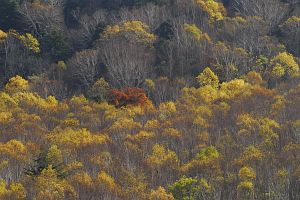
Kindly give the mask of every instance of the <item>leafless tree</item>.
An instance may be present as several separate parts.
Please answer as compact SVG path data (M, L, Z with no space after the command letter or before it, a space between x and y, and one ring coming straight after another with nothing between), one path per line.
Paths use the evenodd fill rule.
M107 11L100 9L96 11L91 15L86 15L74 14L74 15L80 24L80 29L73 30L71 36L73 36L73 40L75 41L75 40L80 42L81 46L85 47L88 45L89 45L96 33L96 31L99 25L102 23L102 24L107 23L107 15L108 15Z
M166 6L160 6L150 3L138 9L132 9L124 8L120 10L119 15L115 16L115 20L120 21L138 20L144 22L153 30L158 27L158 26L169 18L171 14L169 9L166 8Z
M94 81L96 77L98 68L99 66L99 56L97 51L92 49L90 50L84 50L75 54L67 63L68 76L76 83L76 85L83 89L89 88L90 86Z
M232 2L232 6L235 11L243 15L244 16L256 16L260 17L268 23L271 28L272 28L276 25L278 25L285 16L288 11L288 4L284 3L279 0L233 0Z
M184 23L190 23L182 19L178 19L178 21L174 21L173 24L174 37L172 47L172 49L176 65L178 69L177 70L182 77L185 72L189 72L195 68L204 67L207 63L207 59L209 58L210 50L210 42L204 39L198 40L194 38L184 30Z
M290 18L280 26L280 29L283 35L283 40L284 42L291 51L297 55L300 56L300 21L296 20L299 18L292 19L294 18Z
M41 2L39 3L33 3L26 1L24 1L21 5L19 9L19 11L24 17L24 18L37 36L41 37L43 33L44 34L45 34L49 33L52 29L61 30L65 29L64 28L64 21L63 8L62 1L57 0L53 0L46 3Z
M153 58L152 49L142 44L129 42L125 40L111 39L113 40L105 41L100 50L102 54L103 60L108 69L108 74L111 82L114 86L119 87L129 86L130 87L138 87L142 85L153 69Z
M2 45L3 47L3 56L1 55L0 59L3 59L4 63L4 67L3 72L1 75L4 81L6 81L11 77L17 74L24 75L34 72L41 72L42 70L41 66L42 68L43 64L45 66L40 58L37 58L33 56L31 52L30 52L26 49L24 47L19 40L13 33L9 33L8 36Z

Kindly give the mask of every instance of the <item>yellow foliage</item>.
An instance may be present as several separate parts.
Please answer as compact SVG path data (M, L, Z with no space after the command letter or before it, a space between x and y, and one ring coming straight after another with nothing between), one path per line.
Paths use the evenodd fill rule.
M131 134L127 135L127 137L126 138L132 141L134 141L140 143L146 143L148 139L149 140L150 140L155 137L155 134L153 132L141 131L138 134L134 135L129 135Z
M245 95L249 95L250 84L246 83L244 80L240 79L236 79L231 81L222 83L221 86L220 90L220 94L223 98L230 99L234 98L238 96Z
M237 125L243 128L250 129L251 129L255 128L258 124L258 123L255 119L251 114L245 113L247 114L240 114L237 119Z
M289 23L298 22L299 23L300 22L300 18L296 16L293 16L289 18L285 23Z
M54 96L48 96L46 100L49 105L53 105L54 106L58 105L58 102Z
M163 132L164 135L175 138L178 138L182 137L182 133L178 130L174 128L166 128Z
M8 35L8 34L3 31L0 29L0 42L6 39Z
M250 181L242 181L242 183L241 181L237 187L238 190L241 191L252 192L254 190L254 186L252 182Z
M206 85L208 86L204 86L198 89L196 95L197 93L197 99L201 100L206 103L210 103L217 99L219 97L218 95L218 91L210 85Z
M154 119L150 119L152 120L148 120L144 126L146 129L155 129L159 128L160 124L158 120Z
M263 83L264 82L260 73L253 71L252 71L248 73L247 74L244 78L246 82L250 83L252 85L262 85Z
M155 89L155 85L154 81L150 79L146 79L145 82L146 85L149 89L154 90Z
M13 183L8 186L7 186L5 181L4 180L0 180L0 199L3 200L9 199L10 200L25 200L26 198L26 193L25 189L21 183Z
M276 172L278 173L276 174L278 178L284 179L284 178L288 177L289 174L287 170L285 169L280 169Z
M210 185L209 184L207 180L208 179L202 178L201 178L199 182L199 184L202 190L204 190L206 192L211 192L212 190L212 186Z
M14 140L11 140L6 143L0 143L0 155L5 156L7 156L12 159L21 160L25 160L27 159L26 154L27 156L27 149L25 145L20 141L16 140L12 139Z
M34 36L29 33L24 34L26 35L19 35L19 39L20 39L24 46L35 53L39 53L40 51L40 47L39 47L40 45L38 41Z
M127 21L119 25L109 26L108 25L102 34L103 38L107 39L107 38L116 36L117 35L124 33L133 33L136 37L137 40L146 43L151 43L155 41L156 40L156 36L154 34L150 33L149 28L146 24L140 21Z
M87 129L83 128L78 130L74 130L70 128L65 128L67 129L58 129L49 134L47 138L53 143L59 146L65 147L69 148L73 150L82 147L93 144L101 144L105 143L109 140L107 136L105 135L94 135L90 133Z
M74 185L79 185L81 186L90 188L93 187L93 181L89 174L88 174L85 172L78 172L76 173L70 177L70 181L73 185L76 184Z
M42 171L40 175L36 178L33 189L36 190L36 194L34 198L32 199L37 200L46 200L44 199L51 200L64 200L67 194L68 194L74 197L76 196L76 194L73 188L68 184L66 180L62 180L58 178L56 172L52 167L51 164L50 166Z
M65 171L69 172L70 171L75 171L83 168L83 163L81 162L75 161L73 162L72 162L68 164L67 165Z
M5 86L5 90L10 93L18 92L20 91L24 91L28 90L29 86L28 81L17 75L18 76L12 77L13 78L9 79L9 81Z
M157 190L151 190L151 191L150 195L149 200L175 200L172 194L170 193L169 195L164 188L160 186Z
M46 156L46 160L51 163L55 164L59 164L63 162L63 158L61 150L56 146L58 145L51 145L51 147L50 147Z
M40 111L45 112L57 112L59 107L58 106L58 101L55 99L56 98L51 96L46 99L41 98L40 96L35 93L25 92L16 92L18 93L14 93L12 97L17 103L22 105L25 107L32 108L37 110L40 109Z
M196 0L196 2L208 15L210 19L210 21L219 21L224 19L224 16L226 11L222 3L217 2L214 0Z
M250 181L255 179L256 178L256 174L254 170L250 167L244 166L246 167L242 167L239 171L239 174L238 175L241 180L246 181Z
M276 77L281 77L286 74L290 77L294 77L298 75L299 75L299 66L292 54L290 54L286 52L281 52L283 53L280 53L271 60L271 64L273 65L273 70L272 68L271 74Z
M7 198L7 197L9 193L9 191L6 187L6 183L2 178L0 181L0 199L4 199Z
M123 119L121 118L114 122L110 128L110 129L114 131L123 130L132 130L141 128L142 126L139 122L135 122L132 118L127 118Z
M159 109L161 112L168 113L172 113L176 112L176 106L174 102L165 102L167 103L163 103L159 105Z
M279 95L280 96L276 96L275 99L276 100L272 105L272 112L275 113L285 108L285 106L286 102L284 97Z
M202 33L202 31L194 24L184 24L184 30L188 33L195 39L199 41L201 40L205 40L209 42L211 42L211 39L207 33Z
M212 112L209 108L208 106L200 106L198 107L194 110L197 115L194 120L193 123L193 124L203 127L207 128L211 125L208 123L208 119L212 116Z
M209 146L207 147L202 149L196 156L197 157L193 159L189 162L182 166L181 170L184 172L187 172L191 170L196 169L198 170L199 168L204 170L205 169L210 171L210 172L214 171L216 172L218 171L220 155L217 149L213 146Z
M213 71L209 68L208 67L204 69L202 73L201 72L199 76L197 76L197 79L200 85L203 86L209 85L213 87L214 88L218 88L219 84L219 80L217 75L215 75Z
M80 122L78 119L72 118L68 118L66 119L62 122L64 126L69 127L75 127L79 126Z
M261 161L263 158L263 154L260 149L257 148L253 146L250 146L246 148L242 154L241 159L241 160L244 164L246 162L250 162Z
M11 121L13 117L11 112L0 112L0 122L1 124L5 124Z
M170 116L174 113L176 112L176 104L173 102L164 102L166 103L161 103L159 106L160 117L161 119L165 119Z
M172 150L167 149L163 146L158 144L155 144L152 149L152 153L146 160L148 165L154 168L159 168L163 166L174 167L172 168L177 167L178 163L178 158L175 152L171 151Z
M273 68L271 72L271 76L275 78L280 78L284 76L285 75L285 71L284 66L283 68L280 64L276 64Z
M10 185L11 194L10 197L11 195L10 199L18 200L22 200L26 199L26 192L24 186L20 183L14 183Z
M78 96L73 96L70 101L72 103L76 105L80 105L88 103L88 100L83 96L85 95L82 95Z
M279 135L278 135L277 131L280 127L280 125L274 120L268 118L264 118L260 120L260 127L259 132L260 134L266 141L277 140L279 139Z
M60 70L66 70L67 68L67 66L65 62L63 61L58 61L57 65Z
M107 174L106 172L102 171L98 173L97 178L98 184L102 187L103 187L107 190L111 192L116 191L117 189L117 184L115 182L114 178Z
M4 92L0 92L0 109L1 109L5 110L9 108L9 109L13 109L16 105L17 107L17 102L8 94Z

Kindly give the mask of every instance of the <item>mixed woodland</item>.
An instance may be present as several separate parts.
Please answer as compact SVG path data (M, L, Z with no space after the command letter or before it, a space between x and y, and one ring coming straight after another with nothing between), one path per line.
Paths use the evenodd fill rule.
M0 0L0 200L300 200L300 0L43 0Z

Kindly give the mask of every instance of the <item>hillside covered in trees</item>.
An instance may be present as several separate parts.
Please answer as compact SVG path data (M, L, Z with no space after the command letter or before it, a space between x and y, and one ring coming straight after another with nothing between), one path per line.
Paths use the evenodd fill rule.
M0 200L300 200L300 0L43 0L0 0Z

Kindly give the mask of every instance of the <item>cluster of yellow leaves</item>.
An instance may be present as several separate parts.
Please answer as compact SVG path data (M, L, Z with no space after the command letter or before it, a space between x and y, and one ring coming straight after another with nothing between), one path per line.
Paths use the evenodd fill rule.
M286 27L285 28L290 26L294 24L300 24L300 17L294 16L291 17L287 19L289 20L287 20L283 23L282 27Z
M160 187L157 188L157 190L151 190L151 191L150 195L149 200L174 200L174 198L172 194L168 194L164 188L160 186Z
M20 35L19 38L22 42L24 46L30 50L35 53L39 53L40 51L40 47L39 47L40 45L38 40L32 35L28 33L25 33L25 35Z
M250 94L250 84L246 83L244 80L240 79L236 79L229 82L225 82L221 84L220 93L221 96L226 99L232 99L239 96L245 96Z
M85 172L77 172L69 178L71 184L72 182L72 185L74 185L78 186L79 185L86 188L92 188L94 183L93 184L93 180L89 174Z
M174 113L176 112L176 104L173 102L164 102L166 103L162 103L159 105L160 117L161 119L165 119L170 116Z
M46 160L50 163L54 163L59 164L63 162L63 156L61 151L58 147L57 145L51 145L51 146L48 150L48 152L46 156Z
M144 131L140 131L139 133L134 135L128 134L126 138L128 140L133 141L139 143L139 144L144 143L149 140L153 139L155 136L156 135L152 132Z
M16 93L12 96L18 104L21 104L28 107L29 108L40 109L41 111L48 112L55 112L59 111L58 106L58 101L52 96L50 96L46 99L42 98L38 95L34 93L26 92L19 92L17 93Z
M275 141L279 139L278 130L280 129L280 125L274 120L268 118L264 118L260 120L260 124L259 131L260 134L264 139L266 145L271 145L274 143L271 141Z
M288 75L288 77L295 77L299 75L299 66L297 62L295 60L292 54L290 54L286 52L281 52L283 53L280 53L271 60L271 63L273 67L271 71L271 75L276 78L280 78L284 76L284 75Z
M182 137L182 133L178 130L174 128L166 128L163 132L163 134L169 137L177 138L181 138Z
M208 15L211 21L219 21L224 19L224 16L226 11L222 3L217 2L214 0L196 0L196 2Z
M20 76L16 75L18 76L12 77L13 78L9 79L9 81L5 86L5 88L6 92L11 93L19 92L20 91L24 91L28 90L29 86L29 85L28 81L24 79Z
M116 120L112 125L110 128L110 130L114 131L119 130L125 130L123 131L127 130L128 131L138 129L142 127L142 126L139 122L135 122L132 118L126 118L122 119L123 118Z
M33 35L29 33L24 33L26 34L22 35L15 30L9 30L7 36L13 36L13 37L18 39L23 45L25 48L33 52L34 53L39 53L40 51L40 44L38 40Z
M210 146L201 150L194 159L189 162L182 167L182 171L186 172L190 171L199 167L203 169L203 170L208 169L212 170L215 169L217 170L218 166L218 161L220 157L220 155L216 148L214 146Z
M246 167L242 167L240 170L238 175L241 180L254 180L256 178L256 174L254 170L250 167L244 166Z
M211 69L207 67L207 68L204 69L202 73L201 72L199 76L197 76L197 79L200 85L203 86L209 85L213 87L214 88L218 88L219 84L219 79L217 75L215 75L215 74Z
M152 153L147 159L147 164L155 169L155 168L159 168L164 166L168 166L170 168L176 168L178 164L178 158L175 152L165 148L164 146L157 144L155 144L152 149Z
M241 159L240 157L240 162L244 164L248 163L257 162L261 161L263 159L264 155L262 151L258 148L252 145L248 147L247 147L242 154Z
M207 33L203 33L195 24L184 24L184 30L194 38L199 41L201 40L205 40L209 42L211 42L211 39Z
M27 149L25 145L20 141L16 140L11 140L5 143L0 143L0 155L6 157L10 159L23 160L25 159L26 160Z
M76 193L73 188L66 180L62 180L58 178L56 172L51 165L50 166L42 171L40 176L37 177L34 184L34 188L33 188L36 192L36 194L34 198L34 200L46 200L44 199L51 200L63 200L68 195L75 197L76 197Z
M0 42L6 39L8 35L6 34L8 33L6 33L0 29Z
M9 122L13 119L12 113L10 112L3 111L5 112L0 112L0 123L5 124Z
M238 186L237 189L240 191L252 192L254 190L254 186L252 181L256 178L256 174L254 170L250 167L249 167L246 166L241 168L238 175L241 181Z
M127 21L119 25L107 26L102 35L104 39L105 38L113 37L120 34L133 33L136 37L137 40L143 42L147 43L151 43L155 41L156 40L156 36L149 31L149 27L144 23L140 21Z
M58 61L57 65L60 70L66 70L67 68L67 66L65 62L63 61Z
M253 192L254 188L254 186L252 182L250 181L243 181L241 182L240 182L237 188L239 191Z
M262 85L264 82L262 77L260 73L253 71L250 72L246 74L247 75L242 78L246 81L246 82L251 84L252 85Z
M118 188L117 184L115 182L114 178L110 176L110 175L103 171L102 171L98 173L97 178L98 183L100 187L101 187L105 190L109 191L110 192L116 192Z
M88 130L84 128L78 130L70 129L72 128L68 128L64 129L59 129L55 130L51 133L47 137L51 143L64 147L64 149L76 150L76 149L90 145L94 144L99 145L103 144L109 141L109 140L108 136L101 134L91 134Z
M150 79L146 79L145 82L146 85L149 89L154 90L155 88L155 82L154 81Z
M0 199L7 200L25 200L26 198L26 193L25 189L22 184L18 183L14 183L10 184L7 188L6 182L4 180L0 180Z

